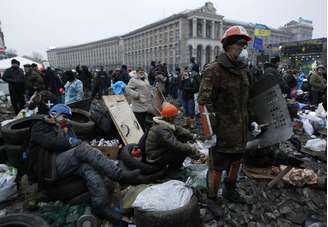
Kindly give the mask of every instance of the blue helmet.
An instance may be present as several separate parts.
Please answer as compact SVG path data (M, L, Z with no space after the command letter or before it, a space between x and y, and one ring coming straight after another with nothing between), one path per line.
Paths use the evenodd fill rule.
M68 116L71 116L72 114L71 108L68 106L64 104L57 104L55 105L50 109L49 114L50 116L55 117L59 115L64 114Z

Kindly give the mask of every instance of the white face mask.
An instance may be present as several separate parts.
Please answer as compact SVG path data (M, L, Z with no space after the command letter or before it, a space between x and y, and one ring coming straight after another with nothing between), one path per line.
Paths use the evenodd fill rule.
M247 63L248 59L248 53L247 49L243 49L238 58L238 61L240 61L244 63Z

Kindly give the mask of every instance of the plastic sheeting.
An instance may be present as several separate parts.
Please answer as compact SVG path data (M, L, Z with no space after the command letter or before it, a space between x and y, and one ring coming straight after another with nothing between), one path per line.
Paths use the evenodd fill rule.
M193 194L193 190L184 183L180 181L175 180L171 180L164 183L157 185L152 186L142 191L137 197L132 206L147 211L166 211L175 209L180 208L188 204Z
M16 195L17 191L17 186L15 180L17 175L17 171L14 167L10 167L4 164L0 164L0 202L6 201L7 200Z

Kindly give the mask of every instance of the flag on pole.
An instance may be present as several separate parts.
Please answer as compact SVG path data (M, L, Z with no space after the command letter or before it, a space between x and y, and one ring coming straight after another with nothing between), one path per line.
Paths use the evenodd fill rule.
M256 24L255 29L255 36L263 37L267 37L271 35L271 31L266 25L260 24Z
M257 50L263 50L263 40L261 38L255 37L253 44L253 48Z

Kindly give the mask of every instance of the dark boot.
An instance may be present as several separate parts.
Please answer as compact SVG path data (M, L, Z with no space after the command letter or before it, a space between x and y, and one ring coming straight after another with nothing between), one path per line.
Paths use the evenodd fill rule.
M245 197L244 199L236 189L236 187L234 183L232 183L226 178L224 181L222 189L222 194L224 198L232 202L239 203L246 203Z
M208 189L207 195L208 199L210 199L215 200L217 197L218 190L220 186L221 180L221 175L222 175L221 171L211 170L209 170L207 174L207 191Z
M114 210L114 209L107 206L106 207L98 208L93 208L93 213L100 218L108 220L114 224L119 223L122 217L122 216L119 212Z
M126 170L122 170L121 174L120 175L119 183L126 184L134 184L138 182L136 180L137 178L140 174L141 173L140 169L136 169L134 170L130 170L132 171Z

